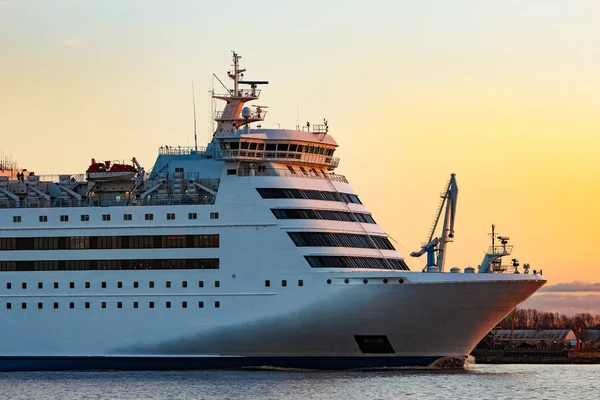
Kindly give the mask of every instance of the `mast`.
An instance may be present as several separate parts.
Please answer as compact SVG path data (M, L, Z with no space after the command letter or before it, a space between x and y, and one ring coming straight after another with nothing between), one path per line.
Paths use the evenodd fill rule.
M245 103L251 101L259 99L261 90L257 88L260 85L268 84L268 81L248 81L242 80L246 69L239 67L240 56L233 50L232 54L233 63L232 70L228 71L228 76L233 82L233 90L226 89L228 93L222 94L211 93L213 98L223 100L226 104L222 112L216 114L215 120L218 124L214 135L232 135L240 128L251 123L256 122L263 121L266 113L265 106L244 107ZM240 85L249 85L251 89L240 89Z

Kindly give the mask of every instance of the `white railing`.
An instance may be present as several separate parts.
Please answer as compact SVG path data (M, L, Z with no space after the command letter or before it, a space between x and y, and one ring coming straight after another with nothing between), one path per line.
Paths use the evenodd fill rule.
M186 155L198 153L199 154L205 153L206 149L205 147L198 147L197 152L194 146L160 146L159 149L159 155Z
M304 173L300 170L293 172L288 169L280 169L272 168L262 169L254 168L256 169L243 168L237 169L237 175L242 177L255 176L274 176L287 177L304 178L326 180L345 183L349 183L348 182L344 175L328 173L318 173L308 170Z

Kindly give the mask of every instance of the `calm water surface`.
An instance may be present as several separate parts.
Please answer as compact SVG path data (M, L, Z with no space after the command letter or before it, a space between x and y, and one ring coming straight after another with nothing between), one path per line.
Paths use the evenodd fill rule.
M72 372L0 373L0 398L15 399L229 399L237 398L258 399L479 399L600 399L600 365L474 365L460 371L428 370L412 371L404 370L380 372L318 372L296 371L220 371L201 372L197 371L155 372Z

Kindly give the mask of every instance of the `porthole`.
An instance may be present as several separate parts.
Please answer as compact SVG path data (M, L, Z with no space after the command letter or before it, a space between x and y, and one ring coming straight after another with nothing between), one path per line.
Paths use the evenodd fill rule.
M349 283L349 279L345 279L344 281L347 285Z
M399 279L399 283L402 284L404 283L404 279Z
M363 282L365 284L369 283L368 282L368 279L364 279Z
M384 279L383 282L385 284L389 283L388 282L388 279Z
M328 279L327 282L327 284L331 284L332 283L331 279Z

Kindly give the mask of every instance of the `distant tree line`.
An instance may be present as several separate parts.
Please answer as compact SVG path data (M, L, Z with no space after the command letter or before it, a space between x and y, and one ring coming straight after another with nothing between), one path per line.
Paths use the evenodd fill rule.
M515 309L498 324L499 329L511 329L511 325L515 329L574 329L578 327L584 329L600 329L600 314L593 315L589 313L580 313L570 316L553 312L542 311L535 309Z

